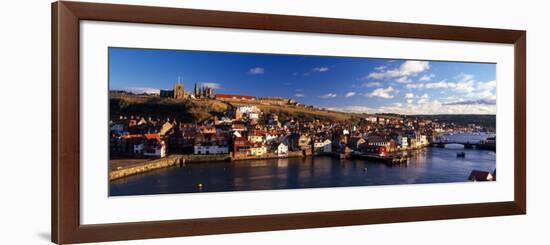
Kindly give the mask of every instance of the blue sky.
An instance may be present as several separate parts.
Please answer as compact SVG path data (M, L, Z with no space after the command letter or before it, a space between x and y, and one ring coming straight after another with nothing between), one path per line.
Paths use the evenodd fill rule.
M291 98L305 104L342 111L376 113L384 112L408 114L459 114L463 113L484 114L496 114L496 64L456 62L361 58L318 56L283 55L146 49L109 48L109 74L110 90L124 90L136 92L156 92L160 89L171 89L178 78L185 86L186 90L192 90L196 82L209 85L215 88L215 93L224 93L252 95L260 97L275 96Z

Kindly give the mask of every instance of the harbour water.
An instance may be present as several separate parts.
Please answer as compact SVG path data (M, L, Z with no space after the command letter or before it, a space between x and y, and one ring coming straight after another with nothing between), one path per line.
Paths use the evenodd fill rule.
M470 149L465 149L460 145L448 145L444 148L432 147L410 152L408 163L400 166L388 166L381 163L358 159L342 160L324 156L301 158L273 159L259 160L246 160L234 162L218 162L194 164L190 164L162 169L132 176L110 182L109 190L110 196L211 192L261 190L357 186L438 183L467 182L471 170L493 171L496 167L496 156L494 151ZM457 152L466 152L466 158L457 158Z

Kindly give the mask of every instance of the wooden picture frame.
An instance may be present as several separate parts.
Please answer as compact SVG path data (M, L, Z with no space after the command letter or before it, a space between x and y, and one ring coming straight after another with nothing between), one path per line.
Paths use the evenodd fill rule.
M63 2L52 3L52 85L52 145L51 174L52 210L51 227L52 241L58 244L185 236L311 228L418 221L526 214L526 31L418 24L278 15L170 8L73 2ZM84 20L194 26L299 32L442 40L514 44L514 84L515 88L514 109L515 114L514 129L515 142L514 149L514 201L504 202L374 209L232 217L89 225L81 225L80 220L80 154L79 35L79 23Z

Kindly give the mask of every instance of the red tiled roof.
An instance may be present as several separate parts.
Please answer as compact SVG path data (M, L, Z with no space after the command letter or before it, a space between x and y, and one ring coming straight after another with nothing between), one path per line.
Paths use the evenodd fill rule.
M143 135L139 134L131 134L127 135L123 135L122 138L125 139L134 139L143 138Z
M158 134L146 134L144 135L147 140L155 140L160 141L160 135Z

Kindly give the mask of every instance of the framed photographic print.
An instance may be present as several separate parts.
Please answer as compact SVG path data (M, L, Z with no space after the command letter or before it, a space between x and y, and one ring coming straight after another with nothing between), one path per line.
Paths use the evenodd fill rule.
M525 49L526 31L340 19L74 2L61 1L52 4L52 240L57 243L74 243L355 225L522 214L526 212L525 185Z

